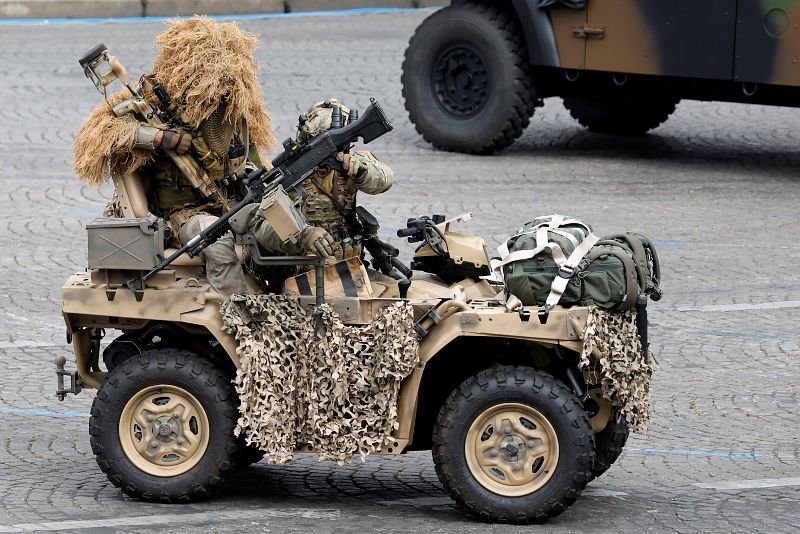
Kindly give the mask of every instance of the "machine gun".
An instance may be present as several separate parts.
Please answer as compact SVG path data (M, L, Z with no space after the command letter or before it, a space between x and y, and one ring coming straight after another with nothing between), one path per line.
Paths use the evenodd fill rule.
M378 231L380 227L376 217L373 215L362 206L358 206L356 209L357 220L362 230L363 236L363 245L371 255L374 268L387 275L400 280L406 279L410 279L413 273L409 268L398 259L399 250L390 244L383 241L378 237Z
M143 277L142 282L146 281L168 266L185 252L191 257L196 256L231 230L231 218L247 206L261 201L265 194L279 188L287 192L300 189L303 181L316 170L322 167L342 170L341 163L336 159L336 155L346 149L360 138L366 144L392 130L393 126L388 120L378 102L373 98L366 110L359 118L340 128L329 130L314 137L305 144L301 144L290 138L283 142L284 151L272 160L272 170L262 167L249 173L243 181L249 190L240 202L230 208L229 211L171 255L156 266ZM130 283L137 290L138 280Z

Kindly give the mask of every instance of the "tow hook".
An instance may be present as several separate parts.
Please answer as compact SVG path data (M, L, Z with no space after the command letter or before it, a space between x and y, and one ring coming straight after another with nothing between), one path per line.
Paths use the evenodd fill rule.
M65 370L66 359L63 355L55 358L54 363L56 367L57 384L56 396L60 402L65 400L67 394L79 394L82 389L82 382L77 372L78 371L70 372ZM69 377L69 388L64 387L65 382L64 377Z

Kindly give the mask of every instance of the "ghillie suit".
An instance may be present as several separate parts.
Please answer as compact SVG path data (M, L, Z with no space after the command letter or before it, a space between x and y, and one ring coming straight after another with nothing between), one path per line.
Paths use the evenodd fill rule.
M214 22L203 16L169 22L169 28L155 39L159 47L150 75L142 76L138 89L149 104L159 105L153 88L160 84L178 108L170 124L156 127L142 122L133 114L116 115L112 107L131 97L127 90L119 91L94 109L76 137L74 170L88 185L97 185L114 175L122 176L137 173L144 180L149 212L168 221L174 245L185 243L226 211L228 205L243 195L244 187L240 179L251 169L261 165L259 151L266 151L275 145L269 117L258 90L257 67L253 53L258 44L256 36L241 31L235 23ZM216 291L227 295L246 292L244 276L231 236L227 235L204 251L208 279ZM167 151L194 160L191 168L196 169L213 194L200 193L190 173L180 169ZM251 230L272 245L276 240L267 224ZM107 212L114 215L113 200Z
M202 124L214 114L218 122L228 127L247 122L251 147L263 153L276 145L270 119L258 90L257 67L253 54L259 42L256 36L240 30L235 22L224 23L212 21L204 17L195 17L190 19L170 21L168 29L157 37L158 53L154 61L151 78L162 85L179 106L182 118L186 124L202 130ZM132 116L117 117L111 112L111 107L131 97L125 89L109 97L109 104L102 103L95 107L75 138L74 145L75 156L74 169L77 177L92 185L98 185L115 174L130 174L153 162L159 155L155 151L136 147L136 132L142 124ZM152 94L145 94L149 101L156 102ZM257 157L257 153L250 152L249 157Z

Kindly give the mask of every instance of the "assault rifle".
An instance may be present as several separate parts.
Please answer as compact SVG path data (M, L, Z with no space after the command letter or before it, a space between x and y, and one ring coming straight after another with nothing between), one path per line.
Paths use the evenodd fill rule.
M376 217L373 215L362 206L356 207L357 222L361 229L363 236L363 244L372 257L372 262L375 269L387 275L399 280L406 279L410 279L413 273L409 267L402 263L397 257L399 254L399 250L390 244L383 241L378 237L378 231L380 227Z
M185 252L191 257L196 256L231 230L230 221L237 213L250 204L259 203L267 191L279 187L288 192L301 189L301 183L319 168L326 167L343 171L342 165L336 158L337 154L347 149L360 138L366 144L392 130L393 126L388 120L378 102L373 98L364 113L357 119L340 128L331 129L312 138L306 144L301 144L290 138L283 142L284 151L272 160L272 170L262 167L249 173L243 181L249 190L244 198L212 224L151 270L142 278L143 283L168 266Z

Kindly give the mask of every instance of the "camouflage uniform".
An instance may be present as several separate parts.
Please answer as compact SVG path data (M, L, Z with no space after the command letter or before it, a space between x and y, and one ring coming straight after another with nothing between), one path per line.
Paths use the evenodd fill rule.
M162 217L168 222L177 245L182 245L214 222L226 210L225 204L231 205L244 195L244 186L239 179L249 170L261 165L257 150L251 143L245 151L246 125L235 127L229 124L221 126L211 124L219 114L213 114L210 118L199 126L191 144L191 154L215 183L223 198L210 202L199 198L195 189L167 158L159 158L146 169L148 202L152 212ZM241 264L235 249L233 235L228 233L203 251L207 277L213 289L225 295L248 293ZM273 239L271 230L261 221L254 220L251 229L258 237L263 235L264 242L271 243ZM230 174L236 170L240 171L236 174Z
M370 151L362 150L344 156L340 155L340 159L349 160L350 165L344 165L346 173L336 170L320 169L303 183L305 194L300 202L301 211L310 225L323 228L328 231L342 250L341 259L361 256L359 227L355 216L356 196L359 191L372 195L383 193L393 185L394 173L390 168L381 162ZM345 125L349 117L349 110L334 99L330 100L313 106L301 118L298 130L298 141L305 142L316 135L330 128L333 106L340 106Z
M151 211L167 220L178 243L182 245L211 224L226 211L225 204L232 205L246 193L239 178L245 171L261 164L254 146L245 151L246 125L235 127L211 123L222 112L214 114L198 128L191 144L191 154L216 184L223 197L212 202L199 200L196 191L167 158L159 158L149 168L148 197ZM355 213L356 194L359 190L369 194L379 194L389 189L393 182L393 172L368 151L358 151L341 157L348 173L332 170L319 170L302 184L306 193L300 201L301 210L309 226L321 228L332 234L337 260L361 256L360 235ZM212 288L225 295L247 293L244 274L234 246L234 238L230 232L204 250L207 277ZM290 242L283 242L259 214L250 221L249 230L265 248L290 254L319 254L319 252ZM298 140L305 141L330 127L332 104L328 102L311 107L298 131ZM229 179L222 179L236 169L243 169ZM349 116L349 111L342 107L345 118Z

